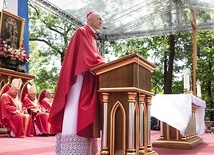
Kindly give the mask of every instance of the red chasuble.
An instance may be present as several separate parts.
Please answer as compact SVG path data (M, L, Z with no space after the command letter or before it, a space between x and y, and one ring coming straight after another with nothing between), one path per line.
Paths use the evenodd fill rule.
M50 112L52 104L52 100L46 97L41 101L40 105L41 105L43 109L45 109L46 112Z
M15 135L15 137L19 137L32 136L34 135L34 130L32 118L29 114L24 114L22 106L22 102L16 97L12 97L14 96L9 92L6 93L1 96L1 104L2 121L3 125L7 127L10 132L10 130L11 128Z
M92 123L95 121L98 108L99 99L98 98L98 78L90 72L90 68L104 63L104 61L100 55L97 47L96 40L96 35L89 26L86 25L76 30L68 46L64 59L60 73L52 106L49 117L49 121L52 125L52 134L60 133L62 130L63 117L65 104L66 104L66 97L69 92L72 85L75 84L76 78L78 74L84 73L84 79L82 88L80 96L78 112L77 135L85 137L94 137L93 133L93 129Z
M31 111L33 118L37 127L41 133L46 134L50 134L50 128L51 126L49 122L48 123L49 113L46 112L44 108L43 110L38 103L38 100L35 98L29 97L31 96L26 95L23 100L23 106L27 109Z

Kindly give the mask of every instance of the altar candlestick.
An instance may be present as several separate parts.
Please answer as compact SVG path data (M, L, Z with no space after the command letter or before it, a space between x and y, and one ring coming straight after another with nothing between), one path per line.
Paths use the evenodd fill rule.
M198 78L196 83L197 89L197 95L200 99L201 97L201 83L199 79Z
M190 87L190 82L189 75L187 71L185 71L184 76L184 90L185 88L188 92Z

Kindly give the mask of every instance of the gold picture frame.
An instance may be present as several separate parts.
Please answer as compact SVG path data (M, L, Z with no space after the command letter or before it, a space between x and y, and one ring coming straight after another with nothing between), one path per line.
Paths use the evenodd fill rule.
M2 10L1 14L0 15L0 34L2 38L2 40L6 42L6 44L10 45L11 46L16 49L20 48L20 47L23 42L24 29L25 19L22 18L5 10Z

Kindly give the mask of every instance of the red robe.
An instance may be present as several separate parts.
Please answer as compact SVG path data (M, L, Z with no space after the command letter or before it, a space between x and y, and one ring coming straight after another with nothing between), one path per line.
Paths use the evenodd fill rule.
M48 113L43 109L39 106L38 101L36 98L33 98L27 95L26 95L23 100L23 106L27 108L30 112L31 110L32 115L37 127L41 133L42 132L44 134L50 134L50 126L51 126L49 122L48 123L49 114L50 113Z
M32 118L29 114L24 114L24 113L21 101L20 100L18 97L14 97L8 90L8 92L3 94L1 98L1 106L2 120L2 124L7 127L10 132L10 130L11 128L15 135L15 137L19 137L32 136L34 135L34 130Z
M42 103L40 103L43 108L44 109L48 112L50 112L52 104L52 99L50 99L46 97L40 102Z
M63 117L64 113L64 109L66 102L66 97L69 92L72 85L75 84L77 75L85 72L83 84L80 96L78 112L77 131L77 135L85 137L93 137L92 130L92 124L96 118L96 113L98 109L98 78L89 71L93 67L104 63L103 59L100 55L96 43L96 34L91 30L89 26L86 25L78 29L77 29L69 43L59 76L55 94L52 106L49 117L49 121L52 125L52 133L55 134L60 133L62 130Z

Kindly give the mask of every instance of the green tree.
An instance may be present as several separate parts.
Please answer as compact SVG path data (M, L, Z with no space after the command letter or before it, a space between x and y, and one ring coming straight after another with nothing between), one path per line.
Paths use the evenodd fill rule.
M202 93L202 99L206 101L207 107L207 109L213 109L214 107L214 99L213 95L214 85L214 75L213 77L214 71L214 49L213 45L214 39L214 31L200 31L198 35L198 43L199 47L198 56L197 75L197 78L201 81ZM210 120L214 120L214 111L211 111L211 113L206 115L210 116Z

